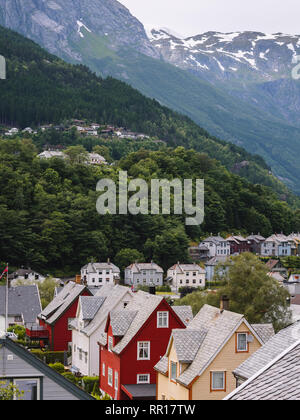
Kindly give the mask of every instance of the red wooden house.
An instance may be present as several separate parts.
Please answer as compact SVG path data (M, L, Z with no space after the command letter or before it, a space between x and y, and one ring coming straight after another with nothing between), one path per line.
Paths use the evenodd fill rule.
M32 333L35 337L36 340L40 334L41 340L48 343L49 347L52 351L68 351L68 344L72 342L72 331L69 326L69 322L76 317L76 314L78 302L80 296L91 296L92 294L87 287L70 281L57 295L53 300L38 316L40 328L32 327ZM30 336L31 332L30 331L26 334ZM48 340L44 340L46 336Z
M230 236L232 237L228 237L226 240L230 245L230 253L231 255L240 254L244 252L250 252L251 248L251 242L241 236Z
M192 318L192 312L190 306L176 307L171 307L163 297L139 291L127 307L120 311L112 311L108 317L105 332L101 336L99 344L100 370L99 374L100 390L116 400L156 399L156 374L153 368L164 354L173 328L184 328Z

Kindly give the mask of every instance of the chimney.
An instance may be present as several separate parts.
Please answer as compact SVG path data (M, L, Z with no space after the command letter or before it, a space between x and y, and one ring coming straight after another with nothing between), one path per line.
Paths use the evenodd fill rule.
M220 309L221 313L225 310L229 311L229 300L228 296L224 295L221 296L220 305Z
M76 275L75 279L75 283L77 284L81 284L81 275Z
M108 258L107 261L108 265L110 265L110 258Z

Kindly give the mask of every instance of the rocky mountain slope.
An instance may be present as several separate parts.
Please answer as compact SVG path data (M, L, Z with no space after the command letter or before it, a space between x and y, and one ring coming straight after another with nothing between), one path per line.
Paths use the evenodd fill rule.
M288 35L280 33L271 35L258 32L239 32L229 33L209 32L192 37L184 38L176 37L173 32L163 29L154 29L147 31L150 41L164 60L195 75L216 85L220 86L231 94L247 101L276 117L280 117L290 123L300 126L299 114L300 110L300 84L292 76L292 72L295 67L300 55L300 35Z
M0 24L8 28L16 30L24 35L28 36L48 49L51 53L62 56L70 60L81 61L83 57L78 50L77 44L88 32L92 36L101 38L106 45L114 51L123 46L130 46L142 53L156 58L157 54L147 38L142 24L129 13L128 9L115 0L25 0L0 0Z

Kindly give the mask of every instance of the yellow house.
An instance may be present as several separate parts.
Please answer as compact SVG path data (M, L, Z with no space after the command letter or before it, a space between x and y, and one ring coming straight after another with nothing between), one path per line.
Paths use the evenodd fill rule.
M250 325L243 315L224 310L226 301L221 304L221 309L207 305L205 305L188 325L185 330L173 330L169 342L165 356L154 366L157 373L157 400L221 400L236 388L236 380L232 372L244 361L274 335L272 324Z

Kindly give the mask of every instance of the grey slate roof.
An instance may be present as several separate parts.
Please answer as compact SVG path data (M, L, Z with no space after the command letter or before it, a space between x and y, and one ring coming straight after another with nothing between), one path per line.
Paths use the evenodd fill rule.
M299 321L282 330L275 335L253 354L234 371L234 375L238 376L244 379L248 379L269 363L276 357L299 339L300 335L300 321Z
M164 272L162 268L155 263L153 262L151 263L136 263L129 265L131 266L126 267L126 271L127 269L131 269L133 273L138 273L143 270L156 270L156 272L161 273L163 273Z
M77 284L73 282L69 282L43 311L39 314L39 318L45 319L48 324L54 324L57 320L68 308L74 301L76 299L83 293L85 289L87 290L85 286Z
M154 367L154 369L164 374L167 374L168 370L168 357L164 356L160 359L160 360Z
M80 296L79 300L81 305L82 310L83 320L87 320L89 321L93 319L103 304L105 300L105 298L104 297L92 296Z
M23 316L24 323L35 323L38 316L41 311L41 305L39 291L37 285L29 285L27 286L21 286L13 287L9 288L8 297L8 315L19 315ZM6 286L0 286L0 314L5 315Z
M163 298L162 296L152 295L148 293L142 291L138 291L135 295L133 299L124 310L124 312L126 311L136 312L136 315L132 321L128 329L123 337L119 342L113 349L116 354L120 354L147 320L152 313L158 306L162 302Z
M225 399L232 400L300 400L300 340L297 340L293 345L288 348L261 370L238 388Z
M118 336L120 337L125 335L129 328L138 311L123 310L121 311L114 311L110 313L110 323L112 328L112 332L114 336Z
M187 369L179 376L177 380L184 385L189 385L196 377L201 375L202 372L213 358L214 358L218 351L235 330L242 321L244 317L243 315L227 311L221 312L218 308L207 305L204 305L186 329L191 330L196 329L202 331L207 329L207 333L193 361Z
M195 358L197 353L207 334L207 329L197 330L185 329L187 330L172 330L172 336L174 341L174 345L179 362L184 363L191 363Z
M272 324L251 324L252 328L254 329L261 339L263 343L266 343L271 338L275 335L275 332Z
M105 322L110 311L114 309L121 299L122 299L127 295L133 296L132 292L129 288L124 286L108 284L101 287L97 292L94 297L103 298L104 301L101 307L90 322L82 331L82 332L88 336L91 336L103 323L103 332L105 327ZM99 340L101 343L101 335Z
M98 262L94 263L89 263L80 269L83 270L87 270L89 274L90 273L95 273L100 270L112 269L113 273L120 273L120 269L117 266L110 262Z
M185 325L188 325L191 320L193 319L193 315L191 306L185 305L181 305L183 306L172 306L172 308L174 311Z

